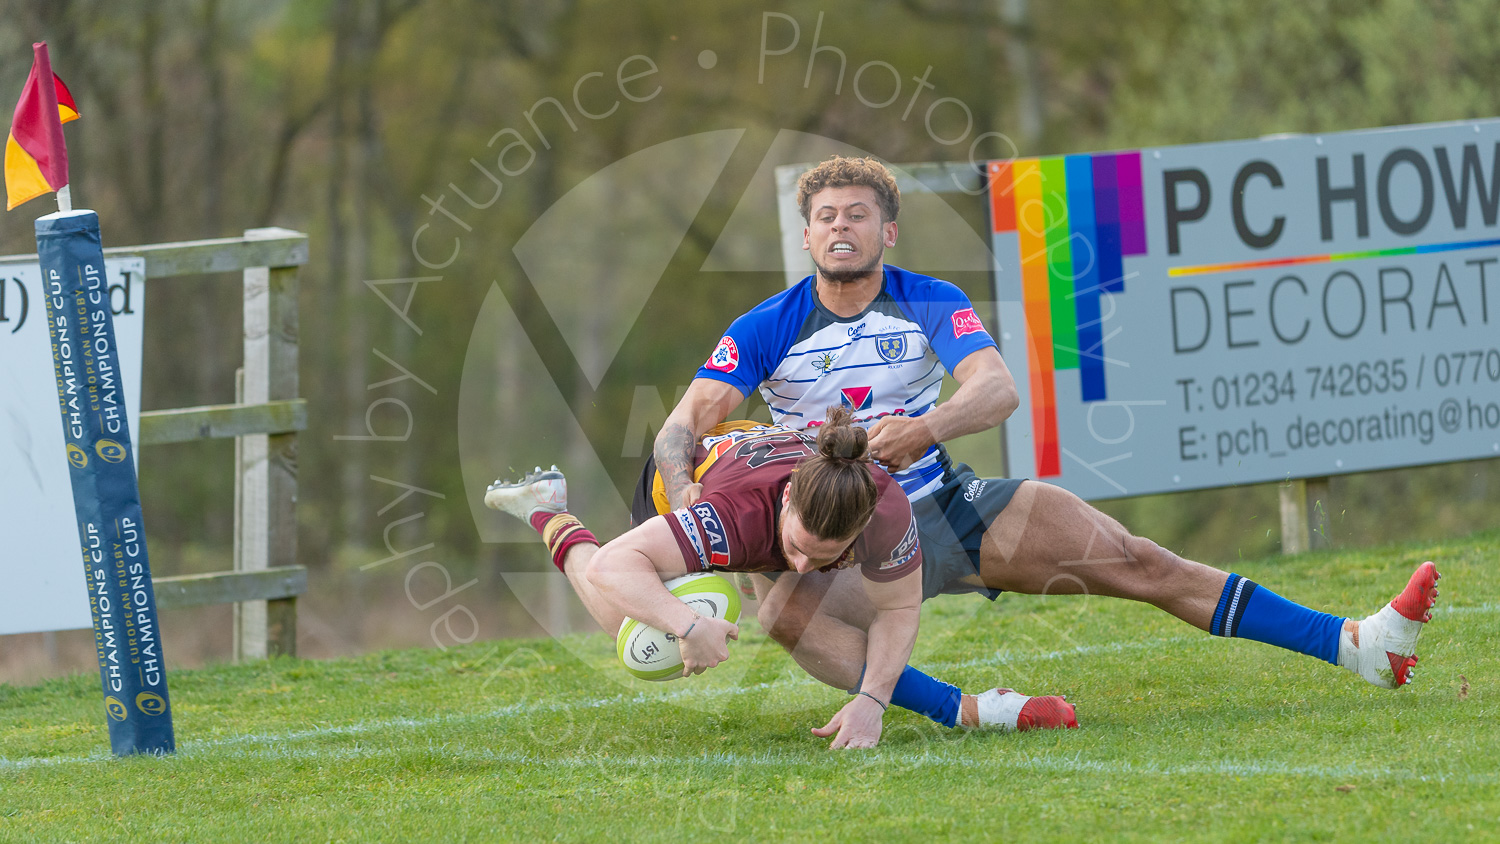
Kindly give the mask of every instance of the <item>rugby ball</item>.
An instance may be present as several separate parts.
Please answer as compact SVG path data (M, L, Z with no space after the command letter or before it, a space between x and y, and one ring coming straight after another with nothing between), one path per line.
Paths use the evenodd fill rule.
M617 636L617 653L625 669L636 678L653 681L664 681L681 677L683 666L679 644L675 635L658 630L626 616ZM701 572L682 576L663 582L666 588L700 615L738 623L741 611L741 601L734 586L726 579L709 572Z

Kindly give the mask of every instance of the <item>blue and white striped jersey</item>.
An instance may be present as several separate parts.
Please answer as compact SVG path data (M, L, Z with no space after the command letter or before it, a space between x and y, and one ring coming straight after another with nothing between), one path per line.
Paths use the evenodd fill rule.
M965 293L951 283L886 265L883 289L862 313L841 319L820 304L812 275L736 319L697 375L735 385L746 394L757 387L779 425L803 429L821 424L830 405L842 405L852 410L857 422L868 428L887 415L921 416L935 407L943 376L972 352L997 345L983 327ZM921 498L940 485L941 473L936 446L896 478L911 499Z

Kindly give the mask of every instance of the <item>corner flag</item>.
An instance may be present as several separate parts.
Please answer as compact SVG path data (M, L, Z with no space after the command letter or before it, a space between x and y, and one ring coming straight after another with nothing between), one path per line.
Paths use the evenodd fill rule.
M58 401L95 639L111 747L116 755L173 753L175 742L155 594L149 562L115 332L98 218L93 210L72 210L62 121L77 117L72 97L52 73L45 43L36 43L33 68L18 105L6 149L5 174L10 208L49 191L58 190L59 210L34 221Z
M14 113L13 122L6 144L4 166L8 210L45 193L62 189L69 183L67 153L61 124L80 117L69 89L52 72L45 43L33 43L34 63Z

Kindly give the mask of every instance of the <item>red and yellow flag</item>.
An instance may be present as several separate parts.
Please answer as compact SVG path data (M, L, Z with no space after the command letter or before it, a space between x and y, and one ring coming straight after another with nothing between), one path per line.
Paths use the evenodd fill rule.
M73 97L62 81L53 74L45 43L35 43L33 66L16 108L5 151L4 172L8 210L45 193L58 190L68 184L68 164L62 124L79 117Z

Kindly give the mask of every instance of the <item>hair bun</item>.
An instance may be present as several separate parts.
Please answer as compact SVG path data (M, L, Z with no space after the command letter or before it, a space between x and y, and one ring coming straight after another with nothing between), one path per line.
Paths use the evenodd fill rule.
M816 444L818 455L801 459L789 483L790 506L799 516L804 527L819 539L849 540L869 523L880 499L880 491L876 484L868 457L868 434L864 429L854 426L852 412L841 406L828 407L826 422L817 428Z
M866 430L852 424L853 414L848 409L840 406L833 406L828 409L827 420L819 428L816 443L820 456L848 460L867 460L868 444L868 434Z

